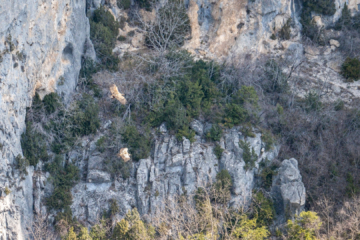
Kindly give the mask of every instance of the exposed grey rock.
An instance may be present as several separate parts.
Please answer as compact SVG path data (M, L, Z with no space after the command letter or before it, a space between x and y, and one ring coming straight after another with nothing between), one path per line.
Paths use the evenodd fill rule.
M244 170L245 165L242 155L243 151L239 146L239 140L250 142L250 147L255 149L259 153L262 146L261 133L256 133L256 138L245 138L236 127L225 131L220 144L225 149L220 160L214 154L214 144L205 142L198 137L192 144L186 137L181 141L165 132L156 137L152 156L133 163L133 170L128 179L118 178L105 183L81 182L72 189L73 199L72 209L75 217L80 220L92 224L104 210L108 210L111 198L118 203L120 210L117 219L123 217L130 208L137 207L141 215L153 214L163 206L163 201L177 194L193 194L199 186L203 186L210 182L216 181L216 174L223 169L227 169L233 179L231 205L237 207L249 203L255 183L254 175L257 171L259 162L270 156L277 157L277 148L260 154L254 169ZM89 159L88 168L90 173L100 171L97 166L101 166L104 159L94 151L88 156L84 156L84 160Z
M195 119L196 120L193 120L190 124L191 129L195 131L196 133L197 134L201 136L201 134L202 136L204 131L203 128L204 128L203 124L199 121Z
M111 178L111 175L108 173L103 171L97 170L90 170L88 173L87 178L87 182L98 183L110 182Z
M40 1L34 0L13 0L11 1L0 1L0 50L1 54L0 75L0 142L3 146L0 152L0 186L8 185L12 193L0 202L0 239L24 239L25 230L32 218L34 205L36 213L41 211L38 200L33 206L33 190L32 169L23 181L21 177L13 178L11 173L13 160L18 154L22 154L20 142L20 137L25 128L25 121L26 107L30 106L32 98L36 90L42 98L47 93L57 91L65 101L75 88L81 64L81 58L85 52L86 56L95 57L89 37L89 22L86 14L84 1L72 0L57 1L47 0ZM36 197L38 189L38 180L35 180L36 185L34 189Z
M162 123L159 128L160 133L166 133L167 131L166 124L164 123Z
M298 167L298 163L296 159L292 158L293 159L285 160L282 162L277 174L274 178L271 192L274 199L274 202L277 215L277 221L280 223L284 223L288 219L290 219L297 215L304 210L306 192Z

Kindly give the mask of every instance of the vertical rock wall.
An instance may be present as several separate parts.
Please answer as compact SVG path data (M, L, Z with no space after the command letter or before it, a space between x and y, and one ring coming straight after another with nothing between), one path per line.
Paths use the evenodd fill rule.
M24 239L24 229L32 219L33 203L33 178L32 180L33 170L29 168L27 176L21 177L13 167L14 158L21 153L20 137L25 128L25 120L26 108L31 104L31 100L37 90L41 97L50 92L57 91L66 100L67 96L74 90L81 65L81 57L86 49L92 46L89 40L89 24L86 14L86 0L13 0L9 1L0 1L0 194L0 239ZM6 187L11 191L8 195L4 193Z

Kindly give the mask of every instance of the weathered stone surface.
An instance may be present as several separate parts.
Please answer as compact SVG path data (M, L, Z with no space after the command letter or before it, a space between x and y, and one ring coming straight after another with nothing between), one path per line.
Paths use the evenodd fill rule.
M198 137L192 144L186 137L181 142L164 131L156 137L153 156L133 163L133 169L128 179L117 178L106 183L102 180L97 182L78 183L72 190L73 198L72 210L74 215L80 220L92 224L103 210L108 210L110 199L115 199L119 205L120 211L117 218L121 218L132 207L137 207L140 213L144 215L155 213L157 209L162 207L164 200L174 195L183 193L192 194L199 187L216 180L216 174L223 169L227 169L233 179L231 205L235 207L249 203L255 183L254 175L258 170L258 163L266 158L271 159L277 156L278 151L276 147L270 152L260 152L263 146L260 133L255 133L255 138L245 138L237 127L225 131L220 143L224 150L220 160L214 154L214 143L206 143L203 138ZM242 155L243 151L239 146L240 140L249 142L259 156L254 169L244 170L245 165ZM95 158L96 166L101 166L100 155L94 156L84 156L84 160L89 157L89 165ZM89 171L88 175L99 171L94 165ZM91 215L85 213L91 210Z
M339 41L332 39L329 41L331 46L340 47L340 45Z
M197 120L193 120L190 124L191 129L195 131L196 133L197 134L201 136L202 134L203 136L204 131L204 127L202 123L201 122Z
M296 159L293 158L288 160L284 160L279 168L277 176L275 176L273 180L272 193L274 200L275 207L278 217L277 221L280 223L284 223L286 219L292 218L296 213L297 215L304 209L305 201L305 189L300 172L298 168L298 163Z
M8 185L12 193L0 202L0 239L24 239L25 229L32 218L33 208L33 187L32 178L32 170L24 181L11 177L13 159L22 152L20 144L20 137L25 127L25 121L26 107L29 106L36 90L41 97L50 92L56 91L66 100L75 88L81 64L81 57L87 49L92 47L89 37L89 24L86 14L84 1L72 0L57 1L47 0L40 1L36 0L14 0L10 1L0 1L0 50L1 54L0 69L0 142L3 146L0 152L0 186ZM40 211L38 201L34 207L36 212ZM94 58L94 51L87 52Z
M99 183L110 182L111 178L110 174L106 172L98 170L90 170L88 173L87 178L87 182Z

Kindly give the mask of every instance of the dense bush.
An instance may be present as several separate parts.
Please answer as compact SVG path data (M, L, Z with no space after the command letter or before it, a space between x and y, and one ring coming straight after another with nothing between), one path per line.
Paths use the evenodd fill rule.
M94 45L95 50L97 54L97 57L101 60L101 64L106 68L110 70L118 70L119 58L112 54L112 51L115 46L116 40L119 33L119 23L115 20L113 15L103 7L101 7L93 12L93 16L90 20L90 37Z
M261 139L262 141L265 145L265 150L268 151L272 149L273 149L274 142L274 138L271 133L271 132L265 130L262 132Z
M27 176L27 172L26 167L30 166L29 165L29 161L25 158L24 158L19 154L15 159L15 165L16 169L18 169L21 175L22 174L26 174Z
M54 113L61 105L60 103L59 96L55 93L49 93L51 94L46 95L43 100L44 106L47 113L48 114Z
M342 10L342 14L341 16L335 24L335 28L336 30L340 30L344 28L344 27L351 28L352 28L351 20L352 20L351 14L349 9L348 8L347 4L345 3L343 8Z
M288 236L290 240L306 239L311 240L316 240L316 234L315 232L319 230L322 223L321 223L320 219L317 215L317 213L309 211L302 211L299 216L295 216L295 220L294 221L288 220L287 229L288 227Z
M347 79L351 81L356 81L360 79L360 62L358 59L354 58L347 58L342 65L341 74Z
M220 141L220 140L222 136L222 128L217 124L213 124L210 130L206 135L206 138L209 140L216 141Z
M39 161L39 160L46 161L47 161L49 157L47 151L45 139L45 136L36 131L32 126L32 122L28 121L26 123L26 128L25 132L21 135L21 146L25 157L31 166L36 166Z
M255 166L255 162L257 161L258 157L255 152L253 148L251 150L250 147L250 143L242 141L241 142L240 140L239 145L243 150L243 159L245 163L244 169L246 170L250 170L254 168Z
M180 141L182 140L182 137L184 137L190 140L191 143L195 142L195 138L194 138L196 134L195 135L195 131L194 131L187 126L182 127L184 128L179 129L177 133L176 132L176 136L179 142Z
M131 6L131 0L117 0L117 5L118 7L126 10L130 8Z
M322 105L319 94L315 92L311 91L309 91L305 96L305 107L306 111L310 112L311 111L319 111L322 106Z
M264 196L263 192L259 191L253 194L252 207L252 217L256 219L257 219L257 223L258 227L266 226L270 226L272 223L275 216L275 211L272 200Z
M47 171L51 174L52 178L51 177L54 188L54 190L51 196L46 199L46 204L49 209L58 210L64 209L65 207L70 206L72 202L71 189L79 179L79 172L78 168L74 165L70 163L63 164L63 159L61 156L57 155L51 163L46 164L45 169Z
M92 96L88 94L83 94L82 99L78 101L78 108L75 109L75 114L72 115L72 119L71 120L73 124L71 130L74 135L83 136L96 133L97 130L100 126L100 120L98 116L99 111L99 107L98 105L94 100Z
M123 141L125 142L127 147L129 148L129 152L131 153L132 157L133 160L138 161L138 160L148 158L150 153L151 145L150 137L148 132L142 134L137 130L136 126L131 125L127 125L129 126L126 126L123 133L122 134Z
M151 2L153 1L149 0L137 0L134 2L137 2L140 8L143 8L148 11L151 11Z
M284 25L279 32L279 35L280 39L285 40L289 40L291 36L291 19L290 17Z
M267 190L268 190L271 188L273 180L273 178L277 173L278 166L275 164L271 164L269 165L265 162L263 161L259 164L262 165L261 171L259 175L261 180L262 187Z
M258 108L258 97L256 92L254 88L250 86L243 86L234 94L230 103L226 104L226 114L224 120L226 126L231 127L250 121L254 114Z
M134 209L129 211L126 215L124 219L123 219L115 225L112 237L113 240L121 240L126 239L133 240L138 239L149 240L154 239L155 235L155 230L153 226L145 224L141 219L141 218L136 208Z
M335 1L333 0L308 0L303 2L304 11L311 11L324 15L332 16L331 15L335 14L336 10L335 5Z
M222 152L225 150L221 148L220 145L217 144L214 148L214 153L218 160L220 160L222 155Z

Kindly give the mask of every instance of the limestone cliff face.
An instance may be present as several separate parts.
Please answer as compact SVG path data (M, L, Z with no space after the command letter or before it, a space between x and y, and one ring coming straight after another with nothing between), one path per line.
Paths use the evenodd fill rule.
M79 183L72 189L73 201L71 208L74 216L81 221L90 225L94 224L101 218L101 214L109 209L111 200L115 200L119 207L118 219L122 218L130 209L136 207L141 215L152 215L163 206L165 200L177 195L186 194L191 197L199 186L206 186L207 183L216 181L216 174L223 169L228 170L233 180L232 196L230 206L243 206L249 203L253 189L256 184L256 175L259 171L259 163L266 159L270 161L277 157L278 148L268 151L264 151L265 146L261 139L261 133L256 133L254 138L244 136L238 128L233 128L226 131L219 144L224 150L219 160L215 155L214 151L215 143L205 142L204 133L212 127L208 124L203 124L197 120L191 124L196 133L196 140L193 144L186 138L179 142L175 136L169 134L163 124L159 129L160 135L156 138L151 157L133 163L133 169L129 178L125 179L118 177L112 180L109 173L103 170L103 166L106 159L95 147L96 138L91 142L84 142L85 148L81 148L69 154L73 160L86 175L86 180ZM244 170L245 162L243 158L243 149L239 147L239 141L247 141L258 156L254 169ZM303 207L305 200L297 208ZM303 186L303 194L306 194Z
M192 38L185 47L194 53L198 53L207 57L225 59L229 57L249 54L256 57L260 54L268 53L272 45L276 45L276 41L269 39L273 32L281 29L281 28L290 17L295 21L296 31L293 35L294 39L298 38L298 33L299 27L298 17L300 10L300 4L299 0L258 0L252 1L240 0L224 0L220 1L210 0L188 0L189 11L192 33Z
M29 167L27 176L21 177L13 166L14 158L21 153L20 137L25 128L25 119L26 109L31 103L31 99L36 91L42 96L55 90L66 100L75 87L81 64L81 55L95 56L89 38L89 24L86 15L86 8L94 9L103 4L104 0L17 0L6 1L2 0L0 4L0 239L24 239L25 229L31 223L33 211L40 213L44 207L41 203L46 190L46 175ZM150 158L141 160L134 164L134 169L129 179L111 179L110 175L101 169L102 158L95 148L95 141L84 143L84 148L70 155L86 175L86 179L76 185L72 191L74 198L72 207L75 217L93 224L103 209L107 209L110 199L116 199L121 209L119 217L132 207L138 207L142 214L153 212L167 196L193 191L203 181L213 181L219 169L228 169L234 180L232 204L238 204L249 198L255 182L254 175L259 168L246 172L243 167L242 151L238 144L239 140L246 138L236 129L229 130L220 143L225 150L220 160L213 155L213 145L204 142L199 131L196 142L191 144L185 138L180 144L164 130L160 129L161 135L157 140L154 152ZM295 73L300 79L309 79L297 95L303 95L305 91L325 82L330 84L329 91L334 94L329 97L335 100L337 96L349 98L355 95L360 98L358 91L359 83L345 84L338 72L342 58L337 51L337 44L314 49L301 43L299 16L301 9L301 0L185 0L191 23L191 39L186 43L185 48L201 57L216 59L241 58L254 59L264 54L271 54L277 56L289 55L292 62L301 61L305 62ZM274 188L280 198L277 203L281 206L290 206L292 212L297 212L303 207L305 190L302 184L295 160L288 160L283 165L281 170L285 177L279 177L275 183ZM360 0L335 0L336 12L332 17L321 16L321 21L326 25L333 23L341 16L341 10L346 2L353 13L359 11ZM269 160L276 156L276 152L261 152L262 145L259 133L255 138L247 139L260 157L258 162L267 156ZM271 39L271 35L279 31L290 17L293 21L290 40ZM142 49L141 38L137 32L129 46L116 48L121 52ZM116 17L127 15L116 7L116 1L110 0L112 11ZM133 29L127 25L120 31L121 35ZM297 177L289 180L286 176L289 171ZM4 188L8 188L11 192L6 194Z
M13 0L9 1L0 1L0 147L0 239L23 239L25 226L32 220L32 193L33 183L32 178L33 170L29 169L29 174L22 180L12 166L14 157L22 153L20 142L20 135L24 130L26 109L30 104L36 90L41 96L56 90L65 99L74 90L81 65L81 57L91 44L89 40L89 24L86 15L86 5L84 0L65 0L61 1L47 0ZM7 197L4 191L5 187L9 188L11 192Z

